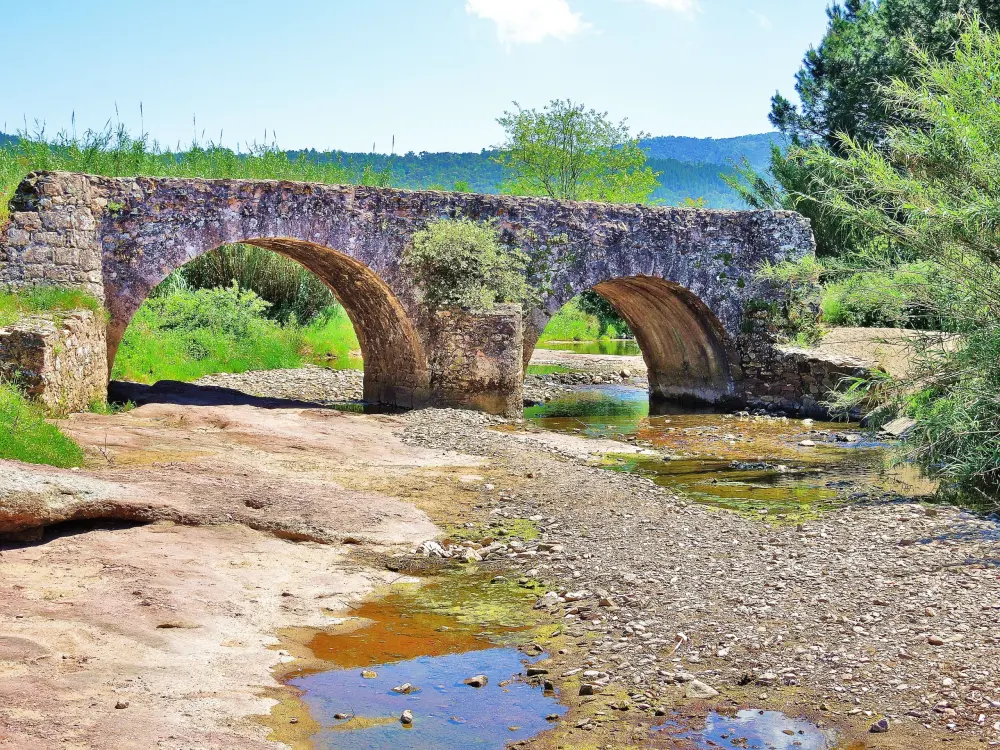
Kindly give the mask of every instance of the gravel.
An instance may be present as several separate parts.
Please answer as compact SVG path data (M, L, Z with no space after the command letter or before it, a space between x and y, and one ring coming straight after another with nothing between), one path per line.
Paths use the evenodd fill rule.
M586 684L598 689L613 682L627 688L638 703L655 706L703 689L688 687L694 679L711 690L760 685L774 702L803 688L816 708L838 714L885 717L890 725L912 723L1000 746L1000 526L955 508L905 502L849 506L803 525L774 526L685 502L641 477L599 469L535 440L528 443L490 427L499 421L481 414L448 410L426 410L406 415L406 442L484 456L525 479L511 487L482 485L481 496L493 519L539 519L540 539L483 551L487 559L501 557L545 583L537 604L562 621L569 635L584 638L576 671L587 670Z

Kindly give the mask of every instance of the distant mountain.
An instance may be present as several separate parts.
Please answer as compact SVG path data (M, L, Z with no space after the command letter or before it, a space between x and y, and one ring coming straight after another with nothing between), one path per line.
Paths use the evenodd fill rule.
M673 159L684 163L701 164L712 164L729 166L732 160L738 163L744 155L757 170L768 167L772 145L783 147L788 143L780 133L768 133L719 139L669 136L647 138L640 141L640 146L645 149L651 159Z
M639 143L649 154L649 166L659 174L660 186L654 191L653 198L667 205L679 205L686 198L705 198L709 207L737 209L747 207L721 178L720 173L731 173L731 160L737 162L745 155L757 170L767 169L772 144L784 145L778 133L768 133L721 139L703 139L671 136L644 139ZM288 152L291 159L301 155L318 162L337 161L360 173L367 167L380 171L391 170L395 186L410 189L455 189L459 183L463 189L486 194L499 192L503 176L502 168L493 159L497 152L486 150L476 153L427 152L392 155L335 151L322 152L310 150ZM17 137L0 133L0 147L17 142Z

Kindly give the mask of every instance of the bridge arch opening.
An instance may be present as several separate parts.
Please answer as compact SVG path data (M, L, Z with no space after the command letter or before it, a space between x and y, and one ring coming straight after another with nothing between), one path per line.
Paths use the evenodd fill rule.
M730 338L716 316L694 293L679 284L652 276L633 276L607 280L593 285L592 290L610 305L627 325L636 347L612 342L594 347L595 353L618 354L641 354L646 366L651 401L670 401L724 406L735 401L738 359ZM548 317L557 311L549 310Z
M379 276L365 264L343 253L317 244L291 238L250 238L241 243L277 253L300 264L327 286L348 317L356 335L364 364L364 399L368 402L408 407L420 405L426 400L429 380L423 346L412 321L403 305ZM175 268L159 268L153 276L144 278L143 289L113 290L108 296L111 317L108 328L109 368L112 368L126 330L134 315L153 289L183 263ZM187 256L186 262L204 254Z

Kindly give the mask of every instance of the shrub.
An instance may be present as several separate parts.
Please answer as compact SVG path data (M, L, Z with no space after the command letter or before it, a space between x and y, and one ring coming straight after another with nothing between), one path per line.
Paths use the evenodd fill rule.
M414 234L412 243L404 255L403 264L413 271L423 291L423 301L431 309L458 307L470 310L485 310L500 302L527 303L534 295L526 280L528 257L520 250L501 244L495 226L460 218L434 221L425 229Z
M561 308L550 320L546 326L539 340L539 344L554 341L593 341L601 336L601 325L596 315L581 310L580 299L578 295Z
M335 304L336 300L328 287L314 274L300 264L273 251L244 244L224 245L184 265L179 273L191 287L198 289L212 289L237 283L240 289L252 291L271 304L267 316L286 322L292 315L301 322L309 321L322 310Z
M798 344L808 345L816 342L822 336L818 321L818 311L820 296L820 278L824 268L812 255L796 261L787 261L777 264L767 264L758 271L757 280L769 284L779 295L781 301L776 304L759 303L758 309L769 311L771 321L785 338Z
M302 363L303 336L297 324L282 325L264 317L269 304L250 291L242 291L234 284L229 287L207 290L175 290L169 293L150 297L140 308L127 329L114 364L113 378L148 383L164 379L188 381L213 373L296 367Z
M930 329L942 327L943 321L935 312L935 300L931 295L939 280L937 270L930 263L911 263L892 268L854 273L841 280L825 284L821 305L823 323L835 326L890 327Z

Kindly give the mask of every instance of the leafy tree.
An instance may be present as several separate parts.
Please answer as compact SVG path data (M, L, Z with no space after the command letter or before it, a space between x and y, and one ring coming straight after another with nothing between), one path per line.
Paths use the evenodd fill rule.
M529 259L523 251L501 244L494 225L464 219L444 219L433 222L425 229L414 234L412 244L404 254L403 264L412 269L424 292L424 303L431 309L458 307L473 310L490 309L496 302L512 302L524 304L533 298L533 291L525 279Z
M632 333L627 323L610 303L598 293L592 290L588 290L579 295L578 300L579 307L584 313L593 315L598 319L599 327L599 336L606 336L611 328L614 328L617 335L624 338L630 338Z
M549 196L558 199L640 203L646 201L658 185L657 176L646 164L646 152L638 145L642 134L633 137L625 121L613 123L607 115L568 100L553 100L544 110L524 109L515 102L516 111L507 111L498 121L505 131L505 139L495 160L504 167L505 177L501 190L508 194Z
M848 405L870 398L882 407L878 414L886 418L902 411L916 417L919 424L907 440L913 458L947 477L994 487L1000 486L1000 236L997 207L1000 203L1000 167L997 160L997 134L1000 130L1000 38L973 22L965 28L952 59L939 60L929 51L912 48L913 72L909 81L898 80L882 90L885 109L901 113L901 124L888 127L881 145L865 144L860 138L844 138L838 155L816 145L804 154L820 186L818 194L829 209L911 251L931 265L923 284L932 286L920 298L933 302L933 313L945 321L953 333L926 337L916 348L916 371L904 380L884 377L857 382L842 402Z
M948 58L961 32L965 15L977 11L989 25L1000 25L1000 4L993 0L847 0L833 4L828 11L829 25L821 44L807 52L797 76L796 90L802 103L800 109L779 93L772 100L771 122L783 133L802 144L822 143L835 152L841 148L838 133L844 133L862 143L879 142L884 127L896 115L880 95L878 86L896 78L907 79L916 72L907 48L909 37L932 58Z

